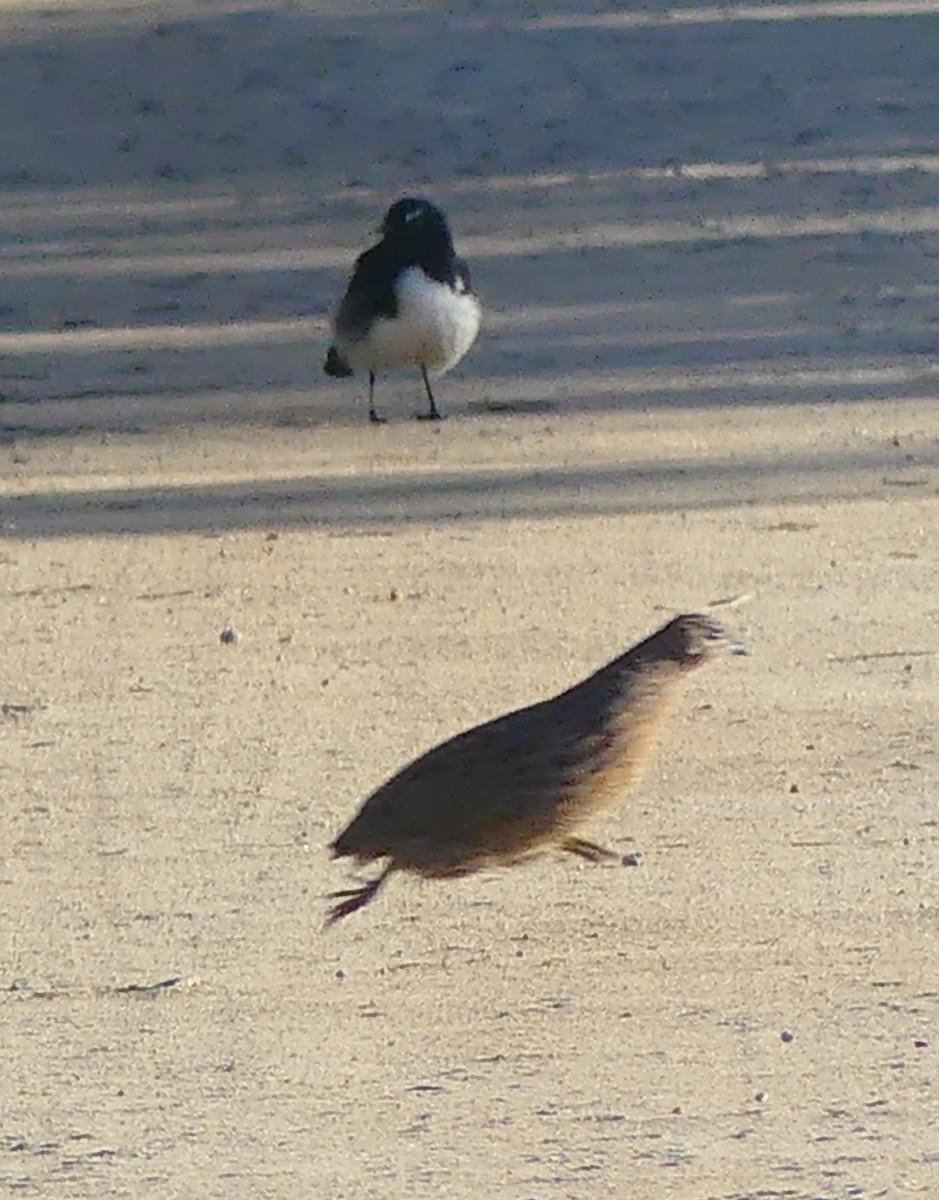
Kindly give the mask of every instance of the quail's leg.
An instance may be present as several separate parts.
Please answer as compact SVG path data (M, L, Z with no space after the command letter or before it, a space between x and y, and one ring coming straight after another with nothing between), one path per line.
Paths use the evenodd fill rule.
M440 420L444 418L437 407L427 372L426 367L421 363L421 371L429 404L429 410L427 414L418 414L418 419L427 420Z
M369 421L374 424L385 423L385 419L379 415L375 407L374 398L375 372L371 371L369 373Z
M560 844L560 849L576 855L596 864L606 861L618 860L621 856L615 852L579 837L572 836L564 839Z
M395 867L389 865L377 878L358 888L342 890L330 894L330 898L338 899L346 897L343 901L330 909L324 926L329 927L337 921L362 907L373 900L387 877Z

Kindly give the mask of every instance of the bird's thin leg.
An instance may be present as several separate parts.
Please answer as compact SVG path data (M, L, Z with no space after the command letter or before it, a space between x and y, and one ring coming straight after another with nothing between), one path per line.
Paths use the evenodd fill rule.
M621 858L618 854L608 849L586 840L575 836L571 836L564 839L560 844L560 849L583 858L595 864Z
M418 419L429 420L439 420L443 419L442 415L437 407L427 372L425 365L421 363L421 371L429 404L429 411L425 414L420 414Z
M375 372L370 370L369 375L369 421L374 424L385 423L385 418L381 417L375 407L374 400Z
M341 902L330 909L325 922L325 927L329 927L337 921L362 907L373 900L387 877L394 869L394 865L390 863L377 878L360 887L338 891L330 894L330 898L337 899L347 897Z

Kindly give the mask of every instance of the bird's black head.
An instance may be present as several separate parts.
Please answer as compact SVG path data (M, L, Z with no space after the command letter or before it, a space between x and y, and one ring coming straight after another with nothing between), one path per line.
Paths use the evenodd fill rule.
M698 613L678 616L660 630L658 636L662 641L662 648L665 656L687 667L695 667L703 664L720 651L746 655L747 651L742 643L730 639L722 627L710 617Z
M428 200L417 197L402 197L387 210L380 229L382 236L389 241L408 243L424 241L440 241L450 245L450 232L444 213Z

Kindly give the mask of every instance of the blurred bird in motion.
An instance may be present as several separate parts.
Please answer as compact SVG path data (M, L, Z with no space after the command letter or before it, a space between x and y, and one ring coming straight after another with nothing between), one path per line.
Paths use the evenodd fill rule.
M631 789L649 757L658 731L690 675L721 650L746 654L710 617L695 614L678 616L642 642L560 695L504 715L453 737L418 757L376 790L330 846L335 858L348 856L360 863L387 859L381 875L362 886L331 894L338 902L328 913L327 926L370 902L393 871L406 871L428 878L458 878L487 867L516 865L551 849L571 853L595 863L620 856L577 835L580 827L609 809Z
M475 340L480 326L480 307L472 291L468 268L456 255L448 223L442 211L426 199L405 196L389 207L380 229L382 240L357 259L352 276L333 320L333 342L325 358L324 371L333 377L347 377L359 372L368 373L370 422L382 423L373 401L376 373L412 366L420 369L430 409L423 419L441 419L428 374L444 374L463 358Z

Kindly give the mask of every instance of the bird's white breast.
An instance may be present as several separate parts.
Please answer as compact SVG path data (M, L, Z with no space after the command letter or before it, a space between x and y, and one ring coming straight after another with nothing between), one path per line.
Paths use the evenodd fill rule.
M399 314L394 318L378 317L364 337L353 342L344 341L341 347L343 355L355 370L375 371L421 365L438 374L447 372L463 358L475 340L480 326L480 306L472 294L454 289L429 278L419 266L404 270L395 282Z

